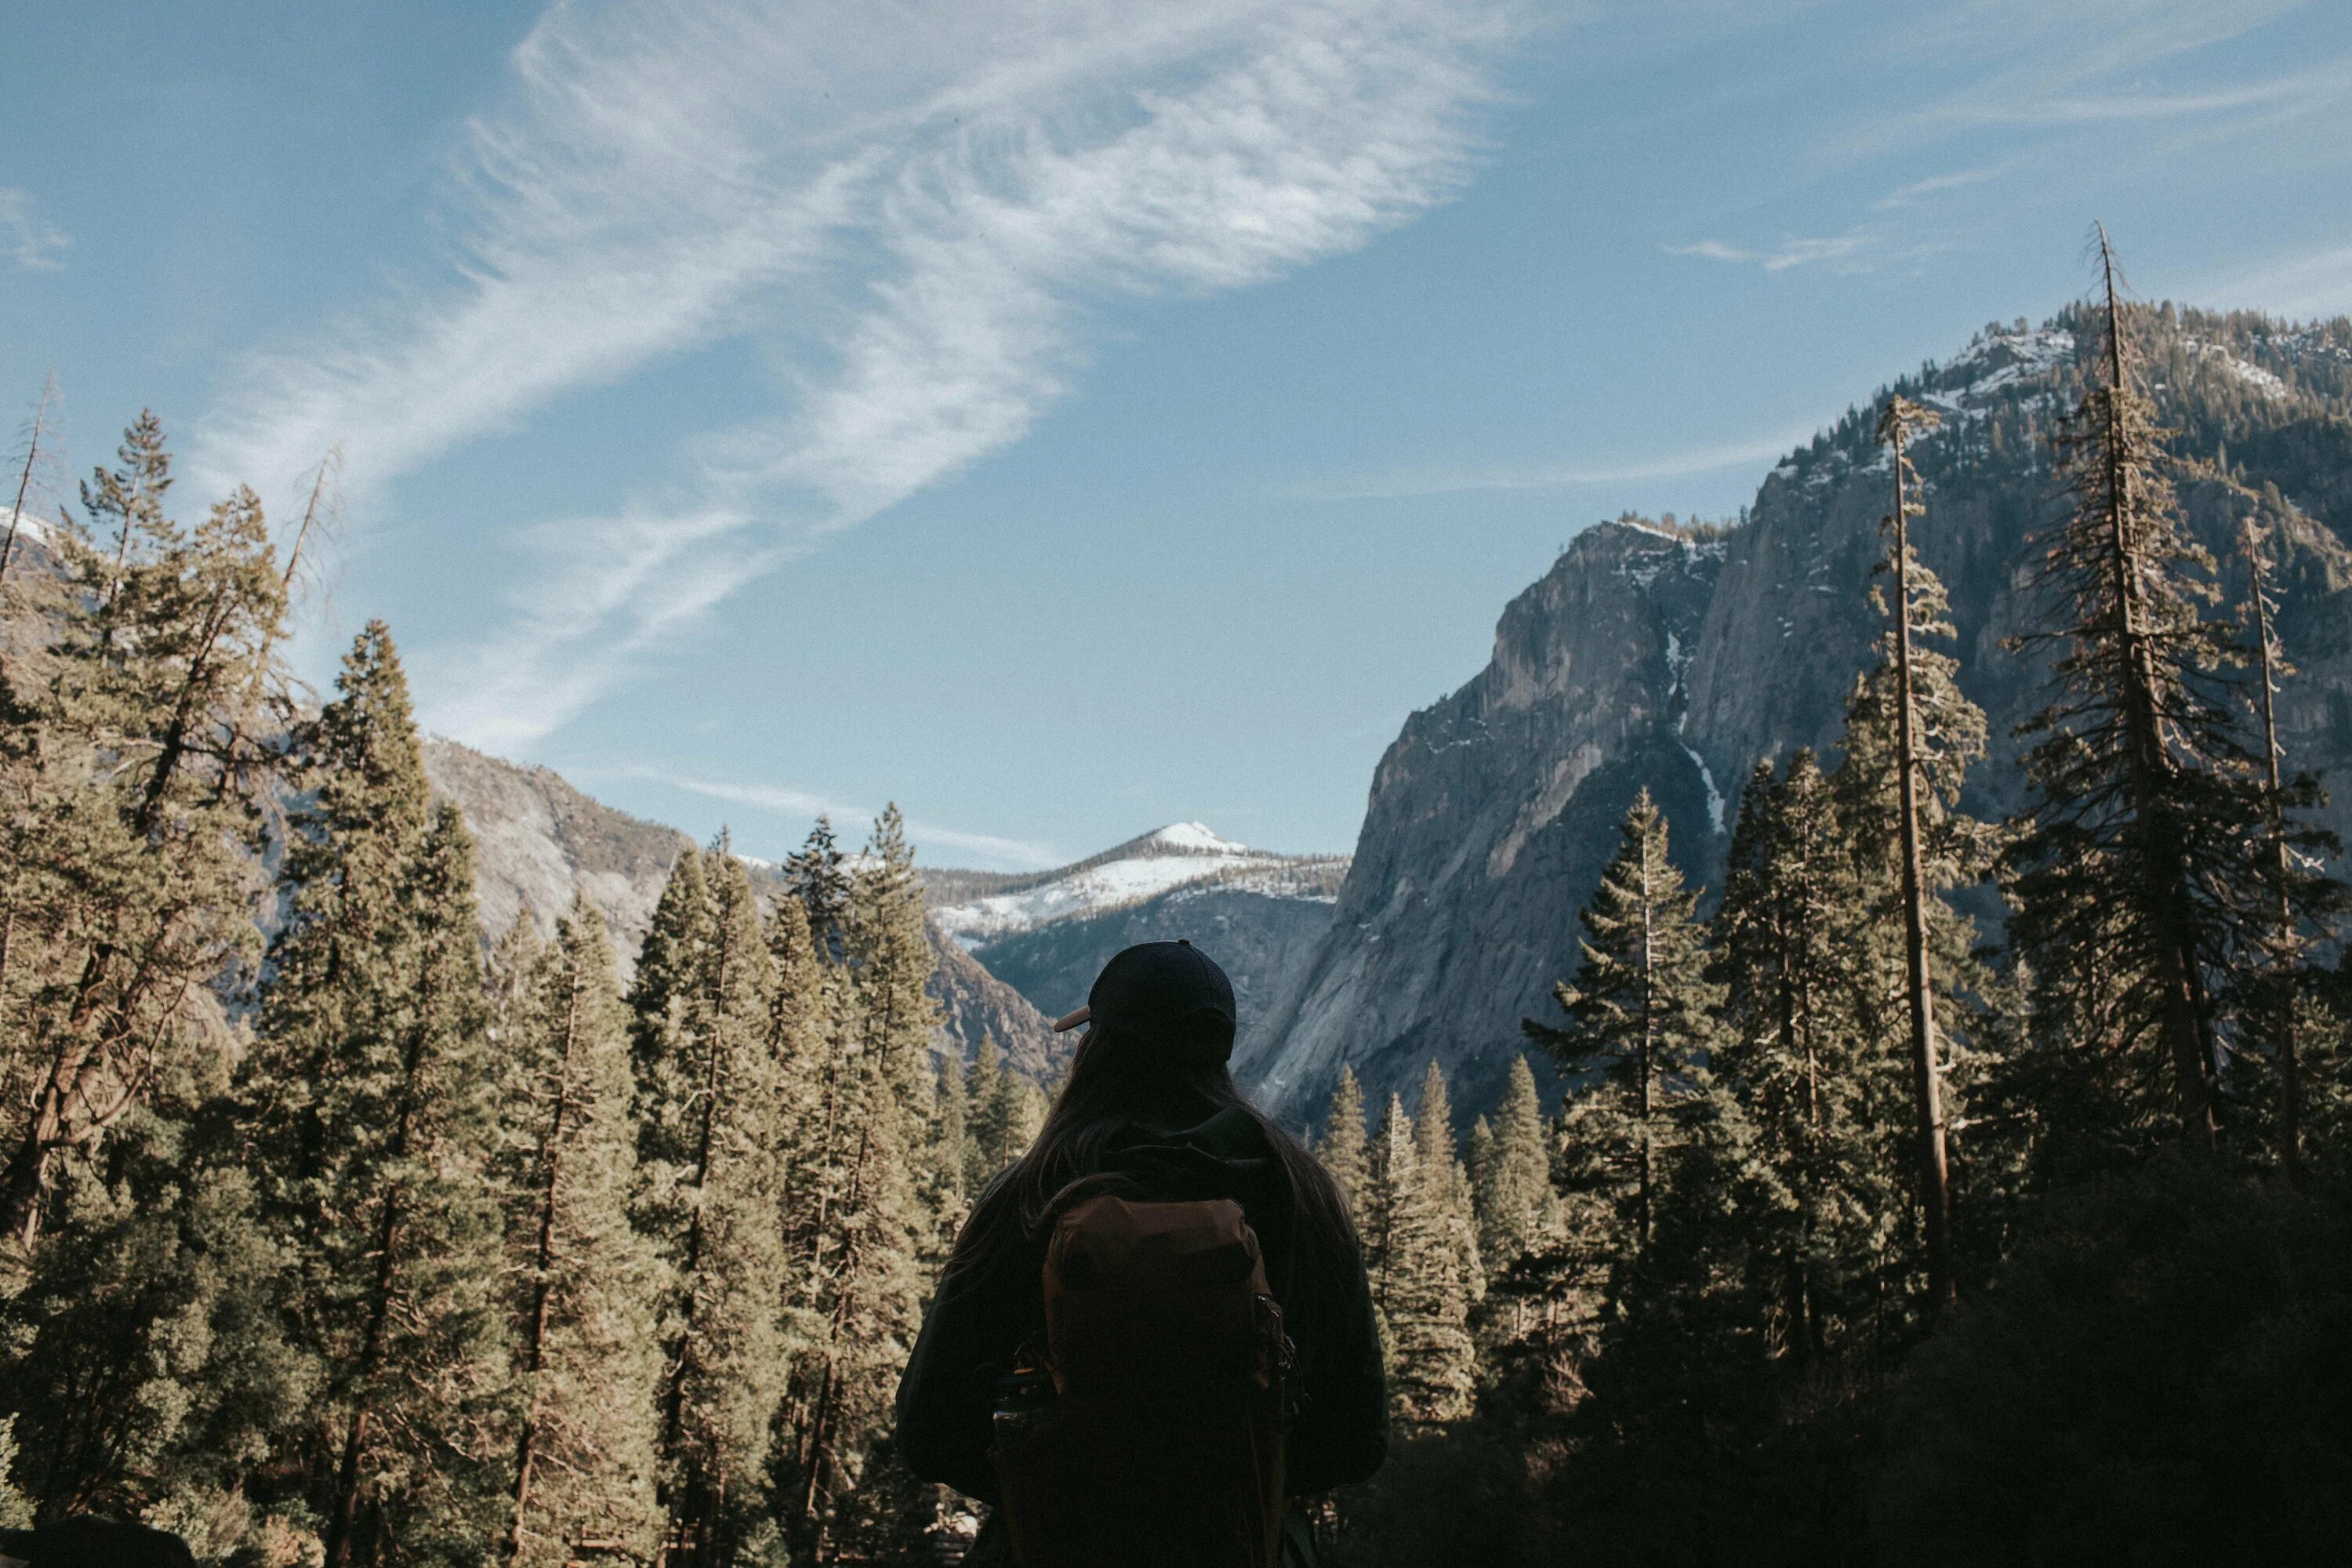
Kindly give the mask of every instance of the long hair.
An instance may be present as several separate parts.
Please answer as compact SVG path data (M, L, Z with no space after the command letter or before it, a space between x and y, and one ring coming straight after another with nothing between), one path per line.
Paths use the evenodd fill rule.
M1333 1289L1339 1270L1360 1267L1357 1238L1343 1199L1326 1171L1306 1148L1240 1094L1223 1060L1191 1061L1157 1043L1136 1040L1097 1023L1082 1037L1068 1079L1031 1146L982 1194L952 1248L946 1268L952 1275L1033 1247L1055 1214L1055 1198L1072 1184L1101 1173L1107 1150L1118 1134L1138 1128L1173 1132L1225 1110L1240 1110L1256 1121L1286 1179L1293 1266L1288 1292L1295 1298L1318 1298Z

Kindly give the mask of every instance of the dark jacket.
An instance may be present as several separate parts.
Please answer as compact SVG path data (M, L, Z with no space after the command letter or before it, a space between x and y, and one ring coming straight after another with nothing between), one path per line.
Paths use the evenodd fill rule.
M1188 1129L1138 1128L1115 1139L1106 1152L1104 1169L1128 1175L1161 1202L1230 1198L1239 1203L1261 1242L1270 1286L1297 1349L1296 1377L1302 1398L1287 1447L1288 1488L1297 1495L1369 1477L1386 1458L1386 1394L1376 1320L1360 1261L1303 1293L1298 1288L1301 1260L1312 1254L1291 1231L1294 1208L1286 1172L1255 1118L1230 1109ZM915 1473L993 1505L998 1489L988 1457L995 1383L1024 1342L1045 1335L1042 1278L1045 1235L943 1279L906 1368L897 1397L896 1448Z

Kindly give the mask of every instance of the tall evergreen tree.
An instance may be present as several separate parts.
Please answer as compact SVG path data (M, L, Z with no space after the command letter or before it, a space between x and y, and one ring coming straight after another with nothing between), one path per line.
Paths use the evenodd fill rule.
M786 889L803 905L812 934L832 958L838 960L843 954L844 933L854 880L828 816L820 813L802 848L788 857L783 867Z
M659 900L632 994L639 1159L635 1219L666 1268L656 1320L664 1363L656 1400L659 1489L667 1518L661 1560L704 1568L729 1561L760 1516L771 1429L787 1371L775 1295L785 1264L778 1212L782 1182L778 1076L770 1041L774 965L747 875L722 838L707 856L682 853Z
M1447 1139L1433 1139L1393 1095L1374 1136L1360 1225L1366 1243L1367 1265L1391 1382L1391 1409L1399 1419L1417 1426L1449 1421L1466 1413L1475 1377L1475 1347L1466 1328L1477 1262L1465 1253L1469 1226L1454 1206L1463 1181ZM1442 1082L1436 1111L1444 1110Z
M1011 1127L1017 1107L1005 1098L1003 1080L1008 1073L1002 1051L992 1036L983 1036L970 1065L965 1082L970 1154L966 1182L968 1191L977 1195L1010 1161Z
M924 1211L917 1168L929 1126L933 1082L928 1065L938 1013L927 989L933 962L919 884L898 813L893 805L878 819L849 894L843 931L849 1012L824 1184L818 1194L824 1226L810 1278L810 1342L801 1354L786 1419L788 1518L794 1533L817 1558L854 1549L880 1497L855 1495L871 1475L873 1447L884 1431L896 1378L919 1322L923 1284L913 1265L936 1234L939 1217Z
M1908 534L1910 521L1926 514L1917 475L1905 448L1912 434L1930 430L1941 422L1936 412L1897 395L1890 397L1878 426L1878 438L1891 449L1895 504L1884 525L1891 545L1885 564L1895 579L1890 630L1891 716L1895 732L1895 810L1900 912L1906 963L1906 1008L1914 1082L1920 1206L1924 1214L1932 1295L1938 1302L1951 1300L1957 1290L1952 1245L1948 1140L1936 1031L1934 988L1928 963L1926 872L1922 858L1920 721L1913 669L1915 635L1937 632L1952 635L1946 622L1943 591L1913 555Z
M521 1405L504 1562L557 1567L585 1551L620 1552L643 1561L655 1554L662 1520L653 1491L658 1435L657 1389L662 1365L653 1311L660 1292L652 1247L630 1223L636 1160L627 1028L603 921L583 897L559 924L554 942L537 956L502 1037L506 1073L498 1188L506 1208L509 1301Z
M512 1435L506 1421L510 1379L499 1296L500 1235L486 1178L495 1139L496 1066L488 1047L469 837L454 807L429 810L405 682L387 632L373 623L357 638L331 701L300 740L310 803L296 814L285 860L292 894L242 1092L253 1145L263 1157L271 1204L294 1236L299 1272L290 1314L298 1341L314 1347L329 1369L315 1436L303 1457L331 1568L355 1562L474 1562L496 1533Z
M1362 1090L1350 1067L1343 1064L1328 1109L1324 1133L1314 1150L1350 1210L1360 1221L1370 1172Z
M2262 498L2242 526L2241 548L2248 568L2250 620L2255 638L2256 717L2263 763L2263 824L2267 844L2262 862L2272 885L2271 927L2263 972L2239 983L2255 994L2252 1031L2256 1049L2266 1044L2277 1084L2274 1139L2280 1173L2291 1185L2301 1181L2305 1115L2304 1010L2312 977L2306 959L2326 918L2340 912L2347 900L2344 886L2317 868L2316 855L2341 848L2299 816L2322 801L2317 777L2306 773L2287 776L2275 708L2282 679L2294 672L2277 640L2264 545L2285 527L2285 505L2274 491ZM2267 531L2256 520L2265 509L2276 518Z
M2151 403L2138 387L2112 250L2100 231L2103 291L2094 381L2055 438L2061 474L2074 496L2071 514L2043 539L2034 574L2052 616L2023 646L2053 650L2054 699L2025 728L2039 739L2027 759L2032 805L2009 860L2018 910L2011 935L2037 983L2037 1012L2067 1044L2102 1058L2136 1062L2151 1041L2171 1085L2168 1096L2143 1089L2144 1103L2165 1101L2191 1149L2215 1145L2216 974L2252 951L2271 920L2260 780L2225 697L2235 654L2230 626L2204 611L2214 595L2211 556L2186 531Z
M200 1050L226 1048L214 988L245 984L259 949L257 882L267 812L275 798L269 757L236 733L231 714L255 686L281 686L268 649L285 606L258 500L242 489L186 531L163 514L171 462L152 414L126 432L117 468L102 468L82 488L87 524L65 522L50 535L62 574L18 574L5 592L26 616L0 668L0 775L10 807L0 824L0 1069L11 1089L0 1131L0 1231L21 1253L35 1246L64 1163L91 1153L114 1125L144 1103L159 1074Z
M1490 1279L1508 1269L1524 1256L1549 1246L1558 1225L1558 1196L1551 1184L1549 1149L1533 1074L1524 1057L1514 1058L1496 1124L1488 1132L1488 1153L1472 1163L1480 1251Z
M1644 789L1624 818L1620 848L1582 915L1581 962L1574 984L1560 983L1556 995L1569 1021L1564 1028L1525 1020L1524 1029L1573 1070L1601 1069L1602 1086L1572 1105L1562 1134L1577 1181L1607 1194L1620 1215L1631 1251L1639 1252L1652 1236L1663 1148L1674 1141L1667 1102L1677 1091L1675 1080L1696 1066L1710 1042L1719 988L1706 977L1704 933L1693 918L1697 900L1669 858L1666 822Z

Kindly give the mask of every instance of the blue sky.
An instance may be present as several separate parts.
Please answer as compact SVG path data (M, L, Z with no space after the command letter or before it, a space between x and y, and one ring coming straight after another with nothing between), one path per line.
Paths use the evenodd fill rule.
M2104 217L2144 295L2305 315L2352 310L2352 7L2325 3L1515 4L1513 0L1046 0L135 5L89 0L16 18L0 83L0 406L22 405L57 371L71 471L86 472L142 404L157 408L182 455L184 514L240 479L290 519L307 470L341 444L346 521L298 648L313 680L367 616L394 624L429 726L502 754L552 765L610 803L778 856L823 808L851 825L895 797L936 863L1049 865L1175 819L1280 849L1349 848L1374 764L1405 715L1476 672L1500 608L1582 525L1622 509L1733 513L1783 447L1989 320L2043 315L2085 287L2084 233Z

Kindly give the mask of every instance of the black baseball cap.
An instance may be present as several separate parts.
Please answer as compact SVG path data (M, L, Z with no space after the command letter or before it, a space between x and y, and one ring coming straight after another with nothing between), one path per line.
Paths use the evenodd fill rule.
M1092 1023L1110 1029L1123 1037L1137 1037L1222 1062L1230 1057L1237 1024L1232 985L1222 968L1185 940L1138 943L1120 952L1108 961L1090 988L1087 1005L1055 1023L1057 1033Z

